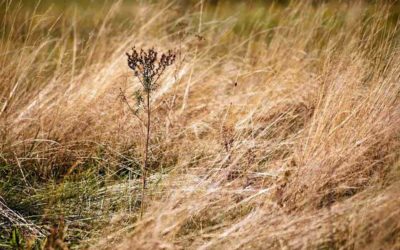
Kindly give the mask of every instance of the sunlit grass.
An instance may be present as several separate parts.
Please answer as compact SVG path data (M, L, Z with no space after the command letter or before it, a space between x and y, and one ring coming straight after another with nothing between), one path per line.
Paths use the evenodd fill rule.
M115 249L197 248L218 249L252 248L267 249L285 248L334 249L396 248L399 244L399 137L400 108L399 95L400 62L399 57L398 6L368 3L328 3L236 1L40 1L1 1L0 54L0 199L8 208L0 206L0 247L18 244L8 236L21 234L23 245L47 243L38 229L73 248L93 247ZM120 89L130 98L140 86L127 66L125 53L134 45L141 48L173 49L177 51L176 62L163 76L151 102L154 116L149 152L147 199L143 218L139 219L142 198L140 184L145 132L139 121L121 100ZM65 233L57 232L61 220L65 222ZM17 211L22 218L12 217Z

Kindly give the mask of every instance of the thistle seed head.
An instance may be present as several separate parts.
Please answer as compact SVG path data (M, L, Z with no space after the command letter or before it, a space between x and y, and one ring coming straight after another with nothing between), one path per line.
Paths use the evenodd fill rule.
M139 80L143 86L144 89L147 93L156 88L156 84L158 80L168 66L172 65L175 61L176 55L172 50L168 50L168 52L162 54L158 58L158 52L153 48L149 49L146 51L142 49L138 50L133 46L131 54L126 53L127 56L128 66L133 70L134 74Z

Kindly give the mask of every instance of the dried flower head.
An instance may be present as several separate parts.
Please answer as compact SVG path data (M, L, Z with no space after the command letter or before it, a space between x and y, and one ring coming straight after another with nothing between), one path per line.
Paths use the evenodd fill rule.
M146 51L142 49L140 51L133 47L131 54L127 53L126 54L128 57L128 66L134 71L134 75L137 77L143 86L145 92L149 93L157 87L157 82L160 77L168 66L172 65L175 61L176 55L172 50L168 50L168 52L163 54L158 58L158 52L154 50L154 48L149 49Z

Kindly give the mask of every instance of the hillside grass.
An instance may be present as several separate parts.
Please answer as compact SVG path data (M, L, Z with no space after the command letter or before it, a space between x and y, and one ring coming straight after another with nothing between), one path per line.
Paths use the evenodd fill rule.
M90 1L24 1L2 0L0 7L0 248L47 248L56 246L79 249L400 249L400 69L398 20L400 9L397 3L346 2L226 1ZM121 99L120 88L134 101L134 91L140 87L127 66L125 53L133 46L177 51L177 63L163 76L161 86L152 97L153 115L149 177L144 217L139 219L141 200L140 180L145 130Z

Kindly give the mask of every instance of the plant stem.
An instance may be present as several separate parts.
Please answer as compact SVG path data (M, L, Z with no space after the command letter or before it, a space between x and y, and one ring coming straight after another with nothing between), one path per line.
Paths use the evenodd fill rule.
M147 115L146 134L145 153L144 154L144 165L142 171L142 192L141 211L140 216L142 219L144 208L145 193L146 183L146 175L148 167L148 153L149 149L150 131L151 116L150 103L150 91L147 91L146 101L147 111Z

